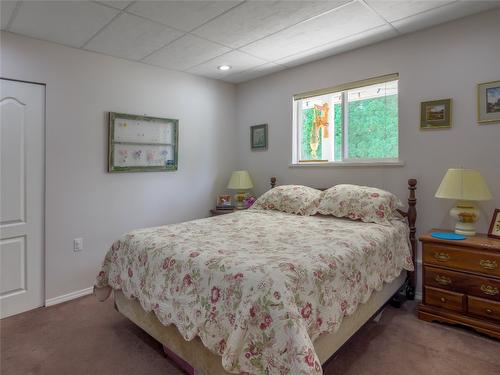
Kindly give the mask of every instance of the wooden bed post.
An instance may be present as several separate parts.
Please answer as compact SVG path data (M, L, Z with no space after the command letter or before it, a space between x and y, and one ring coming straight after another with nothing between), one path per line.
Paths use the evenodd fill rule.
M413 300L415 299L416 282L417 266L416 259L417 251L416 228L416 221L417 217L416 204L417 201L415 193L417 183L417 179L408 179L408 186L409 192L408 205L409 205L407 214L408 222L410 230L410 236L409 236L412 249L412 261L414 265L415 269L414 271L409 273L409 277L408 284L406 288L406 295L408 299Z
M276 184L276 180L277 180L275 176L274 176L270 178L270 182L271 188L274 188Z

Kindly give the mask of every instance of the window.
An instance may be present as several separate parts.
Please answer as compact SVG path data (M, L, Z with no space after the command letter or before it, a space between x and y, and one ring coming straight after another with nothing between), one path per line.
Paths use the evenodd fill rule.
M391 75L353 83L319 91L294 95L294 139L293 164L298 164L314 162L361 162L389 162L398 160L398 74Z

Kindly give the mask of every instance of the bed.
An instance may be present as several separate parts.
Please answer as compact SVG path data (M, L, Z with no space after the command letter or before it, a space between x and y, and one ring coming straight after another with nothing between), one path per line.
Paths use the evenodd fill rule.
M414 299L415 275L413 266L415 257L416 180L410 179L409 186L408 211L399 210L400 218L392 218L389 226L321 215L303 216L271 210L251 210L183 223L132 231L115 242L107 254L95 287L95 295L103 301L113 289L116 309L162 343L167 354L189 373L208 375L235 373L258 374L322 374L322 367L347 340L401 290L405 290L407 298ZM275 187L276 179L271 178L271 187Z

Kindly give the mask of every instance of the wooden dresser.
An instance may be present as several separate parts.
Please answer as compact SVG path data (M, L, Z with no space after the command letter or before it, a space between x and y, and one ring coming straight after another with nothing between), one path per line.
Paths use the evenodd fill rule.
M437 321L468 326L493 337L500 338L500 240L496 240L481 234L462 240L444 240L433 238L429 233L419 237L422 243L423 279L422 286L423 298L418 310L418 317L423 320L430 321Z

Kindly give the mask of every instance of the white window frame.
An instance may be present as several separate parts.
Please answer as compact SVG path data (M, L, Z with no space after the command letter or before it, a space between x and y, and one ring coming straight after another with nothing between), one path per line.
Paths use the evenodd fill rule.
M346 117L349 115L345 109L347 101L347 90L392 81L399 80L399 74L395 73L358 81L318 90L310 91L294 95L292 99L293 115L292 122L293 126L292 145L292 160L289 167L314 167L337 166L403 166L404 162L399 158L400 154L400 138L399 109L398 112L398 158L380 158L358 159L348 158L347 141L347 134ZM342 133L342 160L338 161L300 161L301 130L299 126L301 114L299 107L301 99L328 94L336 92L342 92L342 106L344 119ZM398 108L399 106L399 91L398 93Z

